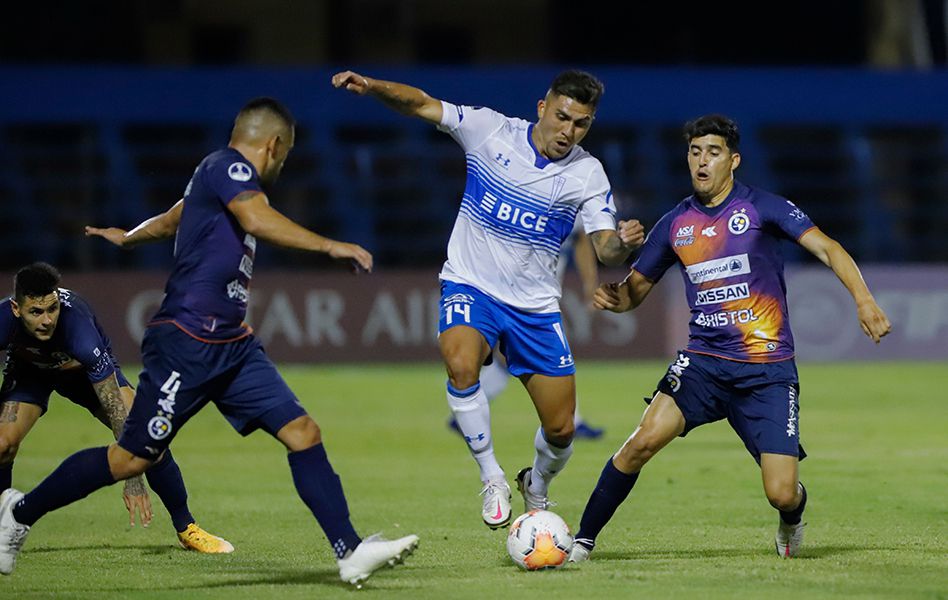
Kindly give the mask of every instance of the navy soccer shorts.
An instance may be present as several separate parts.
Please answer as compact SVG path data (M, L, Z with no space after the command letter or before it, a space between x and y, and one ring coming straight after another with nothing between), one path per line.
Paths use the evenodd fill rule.
M233 342L210 343L196 339L170 322L147 327L142 344L143 368L132 409L118 444L136 456L155 460L170 444L173 438L188 420L209 402L213 402L235 430L245 436L259 428L273 434L292 420L307 414L265 353L260 343L251 334Z
M443 281L439 325L439 334L454 326L463 325L471 327L480 333L492 349L499 342L499 349L505 357L510 375L538 374L550 376L563 376L575 374L575 366L573 357L564 333L560 313L532 313L516 309L498 301L472 286L447 281Z
M4 373L3 384L0 388L0 404L10 401L36 405L42 409L43 415L47 411L50 396L54 391L65 398L94 414L101 409L101 403L85 372L81 369L59 370L45 370L27 367L8 366ZM120 369L116 369L115 374L121 387L131 386Z
M726 419L758 463L762 453L789 455L803 459L806 455L799 441L799 383L795 363L792 359L770 363L752 363L735 361L682 350L657 386L658 391L673 397L687 422L682 437L699 425Z

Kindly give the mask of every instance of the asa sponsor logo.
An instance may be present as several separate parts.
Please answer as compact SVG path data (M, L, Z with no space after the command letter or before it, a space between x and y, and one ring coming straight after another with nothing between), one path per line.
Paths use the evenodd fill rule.
M740 283L721 287L717 287L698 291L695 304L697 306L712 304L716 304L732 300L745 299L749 297L749 284L745 283Z
M694 225L690 225L688 226L684 226L679 228L676 234L675 238L682 238L689 237L694 235Z
M749 263L748 255L746 254L734 255L693 264L686 267L686 272L692 284L697 284L739 275L749 274L751 270Z

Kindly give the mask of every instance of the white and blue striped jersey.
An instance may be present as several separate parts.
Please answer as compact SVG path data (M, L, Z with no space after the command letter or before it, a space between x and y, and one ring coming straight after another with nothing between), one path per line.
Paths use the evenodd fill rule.
M533 123L517 118L509 118L488 108L461 106L443 102L443 115L439 129L451 135L465 150L467 165L467 179L459 213L448 246L448 256L439 279L471 285L511 307L531 312L559 312L560 284L556 275L556 267L562 243L568 238L580 213L586 233L615 228L615 208L608 180L600 162L577 145L565 156L554 161L543 158L531 141Z

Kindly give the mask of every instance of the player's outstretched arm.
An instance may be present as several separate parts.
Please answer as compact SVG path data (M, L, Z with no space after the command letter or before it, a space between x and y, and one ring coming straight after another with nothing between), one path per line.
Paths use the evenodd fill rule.
M879 307L869 290L855 262L847 251L837 242L814 227L802 235L797 242L834 271L853 297L857 307L857 315L864 333L877 343L891 331L891 325L883 310Z
M587 309L592 309L592 300L595 292L598 286L598 265L595 250L588 235L580 231L575 234L576 239L574 243L574 259L577 271L581 281L584 301L587 305Z
M115 373L100 382L93 383L93 388L99 400L102 410L96 415L105 424L110 427L116 440L121 435L128 412L131 406L133 395L131 388L120 388ZM129 525L134 528L137 515L143 527L148 527L152 519L153 514L149 496L141 475L124 480L123 500L129 515Z
M351 71L344 71L332 76L332 85L337 88L342 88L359 95L370 95L378 99L390 108L405 115L417 117L434 124L440 124L443 111L441 101L430 96L421 89L400 83L370 78Z
M633 251L642 246L645 239L644 228L638 220L630 220L628 221L619 221L616 230L602 230L593 232L590 236L597 256L602 263L609 266L621 265Z
M618 313L629 311L639 306L655 284L633 269L623 282L602 284L596 291L593 300L593 305L600 310L607 310Z
M144 221L130 231L114 227L102 228L90 226L85 226L85 235L102 237L117 246L125 248L134 246L142 243L161 240L174 236L181 218L184 200L182 198L166 212L152 217Z
M336 259L348 259L352 261L357 270L371 271L373 263L372 255L359 245L331 240L301 226L271 207L266 196L262 192L248 191L239 194L227 204L228 209L234 214L244 231L262 240L284 247L327 254Z

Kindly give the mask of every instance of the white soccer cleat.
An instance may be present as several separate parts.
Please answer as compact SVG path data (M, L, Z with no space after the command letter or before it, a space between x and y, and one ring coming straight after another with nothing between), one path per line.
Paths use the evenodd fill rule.
M511 518L512 509L511 504L511 489L505 480L490 480L486 484L479 494L484 497L482 509L482 517L484 522L489 528L494 529L508 526Z
M0 495L0 574L7 575L11 574L15 567L17 557L30 530L29 526L18 523L12 513L13 508L25 494L10 487Z
M576 540L575 539L569 553L568 562L573 563L577 563L587 561L589 558L592 550Z
M547 510L556 504L548 500L547 496L541 496L531 493L529 489L532 473L532 467L525 467L518 472L517 479L517 487L524 500L525 508L525 513L534 510Z
M801 522L795 525L785 524L781 518L775 537L775 546L777 554L783 558L791 558L797 555L802 544L804 535L805 523Z
M418 547L419 539L417 535L410 535L391 541L383 539L378 533L364 539L347 557L338 560L340 578L360 590L364 581L377 570L384 567L391 567L401 563Z

